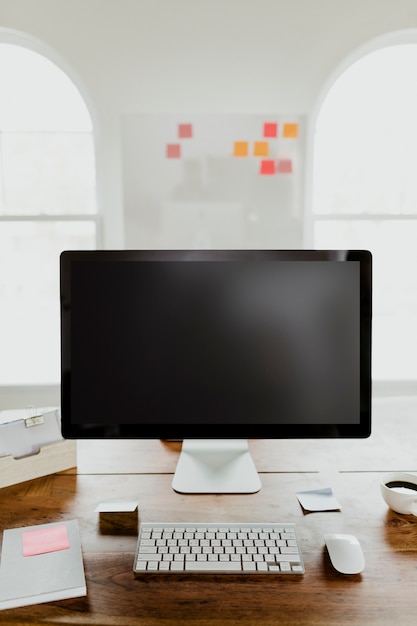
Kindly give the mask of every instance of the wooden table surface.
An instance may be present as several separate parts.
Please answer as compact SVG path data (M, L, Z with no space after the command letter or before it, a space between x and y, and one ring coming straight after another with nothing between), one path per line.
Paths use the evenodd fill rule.
M0 529L73 519L79 519L88 593L86 597L14 609L0 612L0 625L32 624L161 625L206 625L237 624L244 626L276 624L293 625L333 625L415 624L417 619L417 518L392 512L380 496L379 483L384 472L394 470L417 472L417 398L390 398L374 400L374 433L369 440L321 441L254 441L249 443L264 485L259 493L251 495L179 495L172 490L170 483L181 444L156 441L103 442L99 441L78 442L78 468L64 473L45 477L0 489ZM135 578L132 571L136 537L122 534L101 534L95 507L101 501L111 499L138 500L139 519L145 521L266 521L296 522L307 573L302 576L183 575ZM345 532L357 535L365 552L366 568L362 575L346 576L333 570L322 537L327 532ZM298 491L331 486L341 506L340 511L304 513L295 495Z

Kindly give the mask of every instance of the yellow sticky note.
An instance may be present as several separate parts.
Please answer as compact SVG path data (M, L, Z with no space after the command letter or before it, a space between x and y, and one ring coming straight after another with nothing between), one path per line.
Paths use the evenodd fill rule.
M298 136L298 123L285 123L283 127L283 137L286 138L297 138Z
M254 156L265 157L269 156L269 146L268 142L262 141L256 141L254 144Z
M248 142L244 141L237 141L235 142L234 143L234 153L233 153L235 157L247 157L248 155Z

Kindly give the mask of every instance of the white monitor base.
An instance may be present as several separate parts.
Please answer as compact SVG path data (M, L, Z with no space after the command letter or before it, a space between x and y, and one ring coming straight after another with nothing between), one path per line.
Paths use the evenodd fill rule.
M206 440L194 439L183 441L181 453L172 484L174 490L181 493L254 493L260 490L262 485L250 453L247 440Z

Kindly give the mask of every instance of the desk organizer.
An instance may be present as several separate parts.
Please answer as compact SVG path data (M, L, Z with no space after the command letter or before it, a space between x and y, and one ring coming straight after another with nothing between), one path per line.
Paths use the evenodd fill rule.
M66 470L77 466L76 450L76 440L64 440L56 442L41 446L39 452L35 454L16 459L11 455L0 457L0 488L16 484L43 476Z

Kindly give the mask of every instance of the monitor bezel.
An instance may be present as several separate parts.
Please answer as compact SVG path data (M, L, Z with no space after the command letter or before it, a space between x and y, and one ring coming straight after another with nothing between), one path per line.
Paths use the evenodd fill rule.
M111 438L149 438L168 439L229 438L260 439L365 438L371 434L371 405L372 383L371 371L372 319L372 254L366 250L95 250L86 251L72 250L61 253L60 260L61 365L61 423L63 436L68 439ZM316 424L312 425L270 424L257 424L245 425L244 432L231 425L204 426L197 424L105 424L75 423L71 418L71 270L73 262L86 261L90 262L193 261L292 261L317 261L360 262L360 400L359 421L354 424Z

